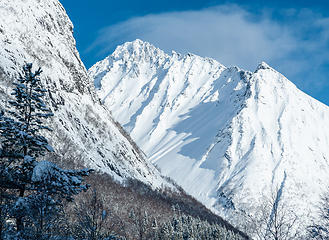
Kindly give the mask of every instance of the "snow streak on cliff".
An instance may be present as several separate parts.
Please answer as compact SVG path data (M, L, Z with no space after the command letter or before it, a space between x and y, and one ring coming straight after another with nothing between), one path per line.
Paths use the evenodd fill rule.
M112 112L114 119L120 122L146 154L152 162L161 168L162 173L175 179L184 189L218 213L225 214L229 217L239 212L252 212L252 208L263 193L267 193L272 186L281 186L283 194L288 200L296 203L298 215L307 218L313 214L318 195L329 182L329 108L297 89L295 85L265 63L261 63L254 72L245 71L235 67L227 68L212 59L199 57L192 54L182 56L174 52L168 55L148 43L137 40L118 47L114 53L89 69L89 75L93 78L98 94L104 103Z
M61 4L56 0L2 0L0 4L0 97L0 108L7 108L13 86L12 83L22 70L22 66L29 62L33 63L35 68L41 67L43 71L41 78L45 89L48 89L47 104L53 111L54 117L49 124L55 131L47 136L57 153L66 160L88 166L109 173L119 180L129 177L135 178L158 187L165 182L161 177L159 172L146 160L144 155L136 146L130 138L123 130L120 125L114 122L109 113L99 100L92 81L88 75L75 47L75 41L72 35L73 26Z

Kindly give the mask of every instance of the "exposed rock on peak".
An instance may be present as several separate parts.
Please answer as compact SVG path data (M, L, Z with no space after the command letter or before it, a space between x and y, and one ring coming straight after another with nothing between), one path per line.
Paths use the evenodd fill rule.
M258 66L254 73L256 73L260 70L269 70L276 71L274 69L270 67L267 63L263 62L261 62Z

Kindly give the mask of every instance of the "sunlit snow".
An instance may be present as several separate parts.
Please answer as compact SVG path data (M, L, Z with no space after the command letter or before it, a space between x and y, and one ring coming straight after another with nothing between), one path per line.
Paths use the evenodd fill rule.
M329 154L329 108L297 89L295 85L265 63L261 63L254 73L234 67L225 67L214 60L190 54L182 56L174 52L168 55L148 43L137 40L118 47L114 53L88 70L93 79L98 93L104 103L112 112L115 119L121 123L154 164L158 165L164 174L173 178L189 193L204 203L214 211L230 218L237 212L252 211L252 205L273 186L279 186L285 180L282 196L295 204L298 215L308 220L315 214L314 208L321 192L329 181L329 168L328 164ZM224 204L228 199L234 203L234 212Z

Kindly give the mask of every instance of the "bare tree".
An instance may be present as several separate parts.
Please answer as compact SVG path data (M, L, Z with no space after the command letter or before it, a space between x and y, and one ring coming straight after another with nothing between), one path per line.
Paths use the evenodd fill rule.
M94 194L90 199L84 200L76 204L75 210L77 219L76 232L77 232L76 236L79 239L98 240L102 240L106 238L112 237L116 235L125 236L125 232L124 223L119 216L112 212L109 208L110 204L106 203L102 196L94 189Z
M294 206L287 201L283 196L283 190L282 186L279 188L271 188L269 195L263 195L261 199L257 209L254 215L249 215L249 230L260 239L269 240L286 240L299 239L299 235L297 227L297 216L294 211Z
M308 227L309 237L315 239L329 239L329 188L327 188L327 190L320 196L320 200L317 207L318 207L318 216L319 216L314 223L314 224Z

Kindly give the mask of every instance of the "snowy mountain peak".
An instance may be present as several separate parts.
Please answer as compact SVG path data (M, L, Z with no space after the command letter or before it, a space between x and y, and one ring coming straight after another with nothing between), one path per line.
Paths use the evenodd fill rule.
M136 60L148 60L156 56L161 56L165 57L167 56L164 52L159 49L154 47L154 46L147 42L144 42L138 39L136 39L136 40L132 42L128 42L120 46L118 46L112 55L115 59L120 59L120 58L124 60L131 59L129 58Z
M190 54L183 56L173 53L171 57L147 43L137 41L120 46L110 57L112 61L103 60L88 70L98 89L98 94L104 103L112 112L115 119L121 123L147 155L152 162L159 166L164 174L176 180L188 192L216 212L220 212L228 217L233 217L237 214L252 213L250 202L258 202L263 191L267 192L270 186L283 185L282 194L298 203L298 214L307 222L306 216L312 215L314 211L311 203L316 202L322 186L329 181L329 166L327 162L329 145L329 108L298 90L295 85L264 62L259 65L254 73L234 67L226 68L215 60ZM120 49L125 49L129 54L128 45L131 53L128 58L116 58ZM148 61L145 60L145 46L152 50Z
M256 73L260 70L267 70L276 71L266 63L265 62L261 62L258 66L254 72L255 73Z

